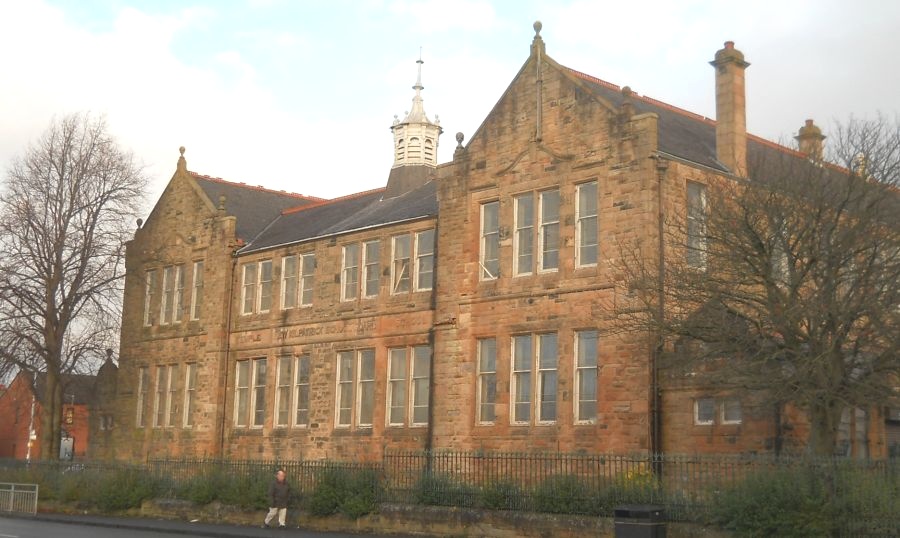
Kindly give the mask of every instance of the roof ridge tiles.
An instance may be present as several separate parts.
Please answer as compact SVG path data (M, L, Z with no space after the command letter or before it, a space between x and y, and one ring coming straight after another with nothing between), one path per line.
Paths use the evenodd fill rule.
M632 90L631 96L638 99L654 105L662 107L672 111L715 126L715 120L679 107L670 104L645 95L641 95ZM595 83L613 90L619 91L623 88L617 85L571 68L565 67L574 75L585 80Z
M255 186L249 185L243 182L238 182L230 181L217 177L210 176L191 171L187 172L194 177L217 183L229 185L242 188L286 196L306 200L313 202L318 202L327 201L327 199L314 196L280 190L271 189L261 186Z
M285 209L281 213L282 215L286 215L335 203L349 200L380 192L384 192L387 187L379 187L381 188L376 188L331 199L322 199L314 203Z

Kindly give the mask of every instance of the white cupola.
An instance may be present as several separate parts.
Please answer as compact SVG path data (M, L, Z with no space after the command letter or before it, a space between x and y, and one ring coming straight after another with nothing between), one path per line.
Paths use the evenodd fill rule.
M418 62L418 73L416 83L413 87L415 94L412 101L412 108L401 122L395 115L391 129L394 137L394 162L392 168L413 165L424 165L433 167L437 165L438 138L442 132L437 115L434 122L430 121L425 114L421 92L424 88L421 81L421 73L423 61L420 56Z

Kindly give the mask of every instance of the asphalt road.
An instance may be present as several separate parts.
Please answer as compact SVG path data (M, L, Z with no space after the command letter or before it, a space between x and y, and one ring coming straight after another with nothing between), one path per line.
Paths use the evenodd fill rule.
M40 515L36 518L26 517L0 517L0 538L151 538L197 536L245 538L357 538L361 535L316 532L299 529L264 529L246 526L228 525L194 524L186 522L131 518L91 517L52 515ZM387 535L369 535L387 538Z

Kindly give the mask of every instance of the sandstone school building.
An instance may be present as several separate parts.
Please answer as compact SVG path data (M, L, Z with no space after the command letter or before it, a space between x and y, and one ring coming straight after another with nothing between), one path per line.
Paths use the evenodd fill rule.
M764 452L772 449L776 431L771 406L720 387L661 386L655 399L650 336L606 336L603 309L624 291L611 263L618 240L659 241L660 219L704 203L704 186L714 177L754 176L747 166L749 152L786 152L800 157L820 150L823 136L811 122L800 135L800 152L749 135L745 129L744 57L730 41L714 55L716 120L704 118L565 67L547 55L538 23L528 57L483 123L467 140L458 133L452 162L436 162L442 127L423 110L421 64L410 114L392 124L394 167L371 172L389 177L384 188L326 200L229 182L190 171L183 151L164 193L127 246L127 271L119 366L109 362L100 370L101 415L110 417L91 450L94 457L138 460L163 456L304 459L377 459L385 449L628 452ZM853 452L877 455L887 451L885 414L870 412L848 423ZM802 445L805 430L798 415L786 435Z

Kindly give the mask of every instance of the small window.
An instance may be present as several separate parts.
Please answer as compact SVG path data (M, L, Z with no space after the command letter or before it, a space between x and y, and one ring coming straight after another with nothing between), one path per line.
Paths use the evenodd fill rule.
M364 243L364 284L363 296L368 298L377 296L379 291L380 277L380 242L377 240Z
M598 259L598 183L594 181L577 186L576 195L577 199L576 228L576 267L596 266Z
M500 244L499 231L499 202L496 201L492 202L481 204L481 231L480 252L481 280L490 280L497 279L500 273L499 264L499 248Z
M193 266L191 298L190 315L191 320L199 320L201 315L203 296L203 279L204 261L195 261Z
M560 232L559 211L560 199L558 189L540 193L540 222L539 231L540 253L539 267L541 271L556 271L559 266L559 248Z
M707 245L707 232L706 228L707 212L706 188L704 184L688 181L687 186L687 215L686 262L689 267L702 270L706 269Z
M348 244L343 247L342 292L342 300L346 301L356 299L358 295L360 254L359 244Z
M304 355L297 358L297 364L295 370L295 375L294 398L296 407L294 421L294 426L308 426L309 422L310 392L310 360L309 355Z
M729 398L722 401L722 424L740 424L742 421L742 412L740 400L735 398Z
M478 377L477 398L478 422L482 424L491 424L495 421L496 387L497 383L496 378L497 374L496 357L496 340L491 338L477 340Z
M575 423L592 423L596 420L597 412L598 388L598 363L597 359L598 347L598 332L594 330L576 331L576 371L575 388L576 392L575 403Z
M694 423L697 425L712 425L715 419L716 409L715 400L712 398L701 398L694 401Z

